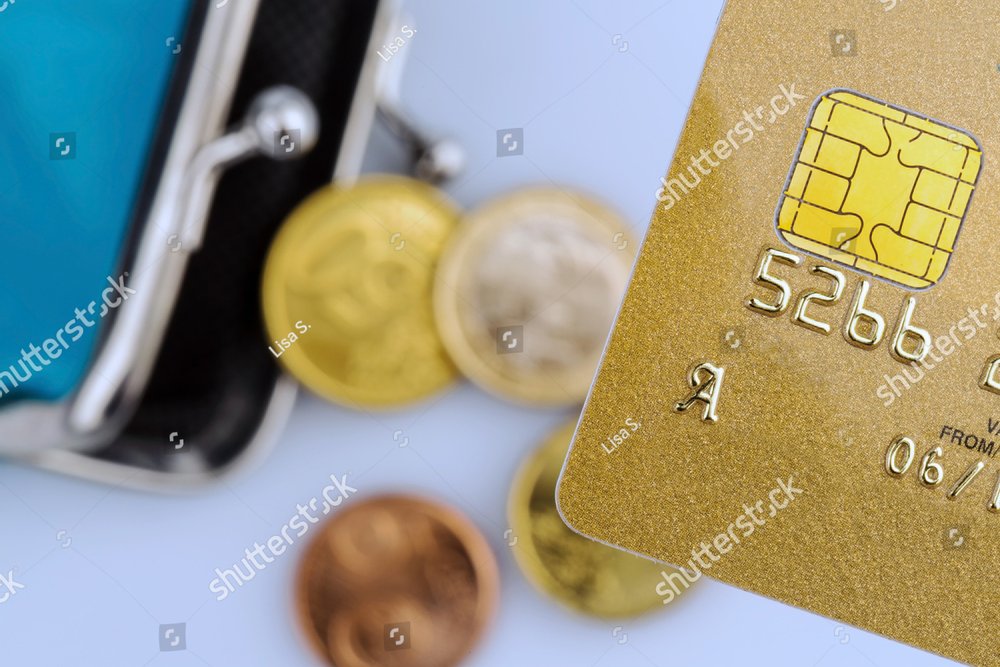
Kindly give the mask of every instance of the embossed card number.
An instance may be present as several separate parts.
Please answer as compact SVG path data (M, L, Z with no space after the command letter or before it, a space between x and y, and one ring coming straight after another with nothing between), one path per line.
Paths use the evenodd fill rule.
M781 316L787 311L791 301L792 289L787 281L772 274L772 263L776 261L791 266L799 266L802 258L773 248L768 248L761 253L753 282L775 292L775 298L770 302L752 296L745 303L752 311L771 317ZM885 337L886 322L883 316L867 308L866 304L871 286L869 280L861 280L854 293L849 312L842 329L845 340L856 347L863 349L876 349ZM792 316L793 322L807 329L826 335L831 332L831 324L813 318L806 312L812 303L829 307L841 301L847 281L845 275L839 270L823 265L814 265L809 271L828 278L832 284L827 292L807 291L800 296ZM919 362L925 358L932 346L931 333L912 324L916 303L915 297L907 297L902 304L890 351L893 358L903 363Z

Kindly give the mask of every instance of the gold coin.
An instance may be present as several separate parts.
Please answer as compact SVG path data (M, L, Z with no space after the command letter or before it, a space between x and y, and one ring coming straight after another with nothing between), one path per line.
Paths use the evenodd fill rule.
M598 617L615 618L635 616L663 606L663 599L655 589L663 580L661 572L679 572L676 568L642 558L583 537L566 526L559 514L555 503L556 483L574 432L575 421L558 430L520 467L509 495L508 512L511 529L517 540L512 549L517 563L524 574L538 589L570 607ZM687 589L679 586L680 594L672 596L671 604Z
M614 212L582 195L567 190L537 189L517 192L491 202L470 214L442 254L434 290L434 313L447 350L464 374L483 388L505 398L534 405L571 405L583 402L596 371L605 342L627 284L636 248L626 224Z
M294 210L277 235L265 265L262 290L264 318L271 341L270 350L291 374L313 391L330 400L355 407L374 408L391 407L421 399L449 385L458 375L437 334L431 299L435 264L445 241L455 228L459 212L446 198L431 186L403 177L377 177L344 189L332 186L317 191Z
M476 527L459 513L443 505L410 496L385 496L349 505L320 528L320 534L307 546L296 581L298 615L309 639L324 658L337 667L452 667L465 658L483 633L495 610L499 588L498 567L488 544Z

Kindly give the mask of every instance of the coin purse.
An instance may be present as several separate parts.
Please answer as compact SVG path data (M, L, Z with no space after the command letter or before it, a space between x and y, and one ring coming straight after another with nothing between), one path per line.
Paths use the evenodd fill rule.
M176 488L206 482L260 455L276 435L293 402L295 386L281 374L268 348L260 316L259 282L267 247L283 219L308 193L332 181L356 176L375 109L370 41L388 20L385 6L341 0L194 0L165 3L115 0L98 9L60 0L47 3L2 3L0 27L4 136L0 138L0 219L9 248L0 307L0 453L72 475L143 488Z

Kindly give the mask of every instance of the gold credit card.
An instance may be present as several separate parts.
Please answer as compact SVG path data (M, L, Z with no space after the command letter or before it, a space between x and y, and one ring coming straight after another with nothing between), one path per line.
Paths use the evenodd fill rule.
M671 169L650 187L659 203L561 478L557 499L565 521L586 536L685 568L656 584L665 603L702 574L968 663L1000 666L1000 638L994 630L1000 602L1000 195L994 164L1000 149L1000 4L993 0L824 3L810 0L730 0L725 9Z

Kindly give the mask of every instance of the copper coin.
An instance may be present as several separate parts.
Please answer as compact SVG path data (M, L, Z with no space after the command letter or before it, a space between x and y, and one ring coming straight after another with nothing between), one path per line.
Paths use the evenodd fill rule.
M495 612L499 583L496 561L484 537L466 517L444 505L409 496L384 496L350 505L328 521L307 548L297 576L296 591L300 620L312 643L326 660L337 667L447 667L458 664L471 650Z

